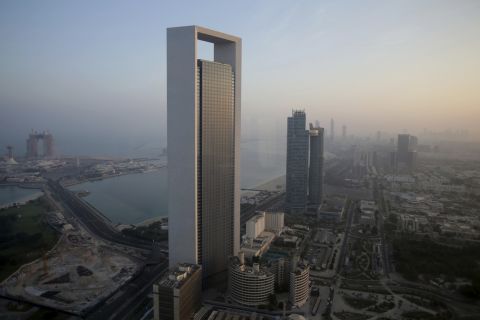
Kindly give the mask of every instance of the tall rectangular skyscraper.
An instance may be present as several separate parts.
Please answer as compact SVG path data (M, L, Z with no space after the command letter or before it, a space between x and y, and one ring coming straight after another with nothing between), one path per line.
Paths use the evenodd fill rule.
M169 262L171 267L181 263L202 264L202 274L207 280L223 276L227 268L228 258L239 251L240 233L240 182L239 178L241 67L241 38L196 26L168 28L167 33L167 78L168 172L169 248ZM198 40L214 43L214 61L201 60L197 58L197 46Z
M310 154L309 177L308 179L309 183L309 193L308 197L310 205L317 207L322 203L323 195L323 181L324 159L324 128L318 127L314 127L310 123Z
M330 140L333 142L335 138L335 130L334 119L332 118L330 122Z
M301 213L305 212L307 202L308 182L308 162L309 134L305 127L306 125L306 116L304 111L294 110L291 117L288 118L287 139L287 153L286 176L286 208L288 212L295 213Z
M408 153L410 148L410 135L408 134L400 134L398 135L397 144L397 157L399 162L406 162L408 157Z
M399 134L397 144L397 154L398 164L403 166L411 170L415 169L417 161L417 154L418 138L415 136L407 134Z

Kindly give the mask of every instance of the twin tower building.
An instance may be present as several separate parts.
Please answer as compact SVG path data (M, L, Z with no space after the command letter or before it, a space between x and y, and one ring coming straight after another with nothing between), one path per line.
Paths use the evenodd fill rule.
M304 111L298 110L294 110L291 117L288 118L287 139L286 191L286 210L290 213L305 213L309 211L316 213L321 205L323 197L324 148L324 129L317 124L315 126L310 123L310 130L306 130L306 115Z

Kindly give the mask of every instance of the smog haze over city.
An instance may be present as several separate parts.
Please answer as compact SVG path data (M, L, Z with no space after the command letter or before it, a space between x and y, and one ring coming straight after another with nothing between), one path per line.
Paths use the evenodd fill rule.
M480 0L153 1L118 1L2 0L0 10L0 319L109 320L473 320L480 319L480 31Z
M198 24L237 34L244 38L243 84L242 137L286 135L286 131L277 129L292 107L310 108L309 118L322 120L325 125L332 117L348 126L351 134L373 136L376 131L419 133L425 129L436 132L466 130L470 132L469 139L480 140L477 122L480 117L480 63L480 10L478 1L435 1L241 1L237 2L131 1L74 2L54 1L2 1L0 13L0 38L2 45L2 57L0 61L0 105L2 112L0 131L0 143L14 143L17 148L23 147L25 134L32 128L45 128L56 133L61 153L100 154L107 152L127 153L146 143L166 145L166 54L165 29L170 26Z

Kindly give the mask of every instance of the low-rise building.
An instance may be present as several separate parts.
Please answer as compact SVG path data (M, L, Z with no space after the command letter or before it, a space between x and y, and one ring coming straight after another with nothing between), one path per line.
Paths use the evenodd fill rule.
M277 234L281 233L284 227L284 213L282 212L265 212L265 230L273 232Z
M274 274L275 280L275 286L277 289L281 289L286 288L287 284L288 286L289 277L288 269L289 270L288 260L282 257L276 257L268 259L268 263L270 272Z
M424 217L410 214L400 214L400 218L399 221L402 231L407 232L411 232L416 233L421 232L424 226L428 224L428 220Z
M277 235L281 234L284 228L284 212L257 212L257 214L255 215L246 222L246 233L243 238L241 248L245 255L248 259L260 256L267 251Z
M180 264L171 270L157 283L153 284L154 316L154 320L177 320L190 319L201 306L201 296L202 284L201 267L193 264Z
M250 266L245 263L244 253L240 251L238 257L233 257L230 259L229 272L229 297L235 302L242 305L251 306L258 306L268 304L270 295L274 294L274 274L269 271L268 268L261 266L257 262Z
M258 257L263 255L269 248L271 244L275 238L275 233L264 231L254 239L246 237L241 246L241 250L245 253L245 255L249 260L253 257Z
M338 223L343 217L346 200L346 197L336 197L334 198L329 198L325 199L321 206L319 208L317 212L317 218L321 221L332 223Z
M298 258L294 257L292 260L292 266L290 272L289 287L290 285L289 294L289 300L292 305L296 307L300 307L304 305L309 298L310 288L310 282L309 278L310 274L310 270L309 266L298 262Z
M265 229L265 213L262 212L255 215L246 222L246 234L247 238L254 239L258 237Z

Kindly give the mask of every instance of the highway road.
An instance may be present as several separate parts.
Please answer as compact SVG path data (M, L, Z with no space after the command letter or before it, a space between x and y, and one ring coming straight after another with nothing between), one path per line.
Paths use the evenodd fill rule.
M344 266L344 262L346 253L346 248L351 227L353 220L354 215L354 211L356 207L354 202L350 200L348 200L348 204L347 213L345 233L344 237L339 256L339 261L337 265L336 272L338 274Z
M55 181L49 179L48 187L58 199L66 210L80 221L85 228L94 235L102 239L127 246L147 250L152 250L152 244L148 241L126 236L115 229L99 212L95 212L94 208L90 206L80 199L69 190L65 188Z
M384 224L384 220L387 214L382 190L379 189L377 179L373 179L374 194L377 205L379 209L379 213L377 216L377 226L378 232L380 236L381 242L382 255L384 274L387 278L390 278L390 264L387 245L385 238Z
M101 302L91 309L86 311L87 319L97 320L112 319L128 319L132 312L142 303L147 299L152 290L153 283L159 279L168 268L168 260L165 260L158 264L147 264L141 272L133 279L126 284L122 286L109 298ZM49 181L48 186L49 191L54 197L56 202L60 202L67 216L73 217L94 236L110 242L130 247L151 251L152 247L152 243L135 238L125 236L112 227L109 222L92 208L57 182Z
M420 284L401 282L388 280L385 285L381 285L378 281L349 279L349 280L343 282L341 288L346 289L368 292L382 292L387 289L395 294L408 294L431 299L441 301L451 309L453 309L458 316L465 317L465 319L478 319L473 317L480 315L480 307L470 300L456 296L454 296L448 292L442 292L442 290L436 290Z

